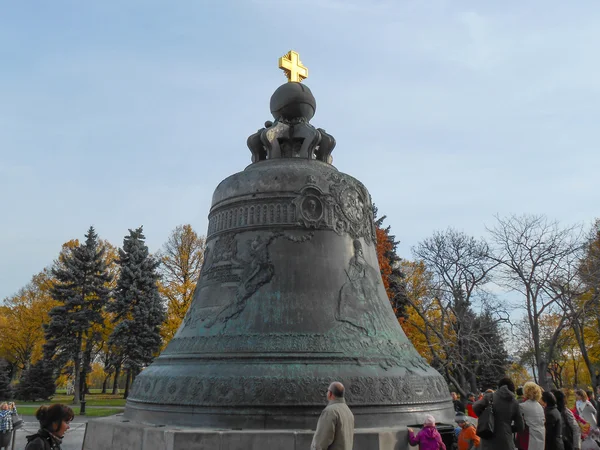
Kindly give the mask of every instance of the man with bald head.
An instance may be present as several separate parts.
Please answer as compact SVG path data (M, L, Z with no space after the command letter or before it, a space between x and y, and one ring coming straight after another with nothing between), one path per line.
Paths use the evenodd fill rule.
M317 428L312 443L311 450L352 450L353 446L354 424L354 417L346 403L344 397L344 386L339 382L332 382L327 391L327 396L328 404L322 412L318 421Z

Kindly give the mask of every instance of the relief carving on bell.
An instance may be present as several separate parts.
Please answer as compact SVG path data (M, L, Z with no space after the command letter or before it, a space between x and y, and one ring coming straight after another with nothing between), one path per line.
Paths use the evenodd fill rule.
M358 180L337 170L331 163L336 140L323 130L309 124L317 105L308 86L291 82L277 88L270 102L274 119L247 139L253 161L246 169L223 180L216 189L210 211L204 264L190 307L177 334L153 364L137 376L127 403L125 417L156 424L257 428L312 428L323 406L325 389L333 379L346 384L348 402L355 414L356 426L364 428L408 424L435 410L439 420L453 420L453 411L444 379L419 356L396 320L383 286L376 254L376 237L370 194Z

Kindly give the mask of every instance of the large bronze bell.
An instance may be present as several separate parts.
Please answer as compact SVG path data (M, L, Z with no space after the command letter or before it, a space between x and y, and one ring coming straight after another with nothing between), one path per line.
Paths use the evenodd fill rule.
M376 253L376 237L370 194L359 181L331 166L331 153L336 143L332 136L308 123L317 108L314 98L307 86L292 82L279 87L270 101L275 120L248 138L253 164L221 182L214 193L209 218L205 259L193 301L178 332L161 355L136 378L126 405L125 418L157 424L221 428L280 429L313 428L324 405L327 387L334 379L342 382L358 428L397 426L421 421L425 414L433 413L439 421L453 421L453 411L446 382L416 351L396 320L381 280Z

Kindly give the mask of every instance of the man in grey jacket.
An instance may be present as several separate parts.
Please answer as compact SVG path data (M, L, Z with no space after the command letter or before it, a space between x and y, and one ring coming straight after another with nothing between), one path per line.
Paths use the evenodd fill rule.
M311 450L352 450L353 446L354 424L354 417L346 403L344 397L344 386L339 382L332 382L327 391L327 396L328 404L321 414L317 424L317 428L312 442Z

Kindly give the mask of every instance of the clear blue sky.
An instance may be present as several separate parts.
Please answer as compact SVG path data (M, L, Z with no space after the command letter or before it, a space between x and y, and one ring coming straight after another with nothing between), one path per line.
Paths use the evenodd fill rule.
M488 2L451 0L357 1L353 0L161 1L56 1L48 2L8 2L3 5L0 20L0 298L13 294L56 257L63 241L81 238L91 223L102 237L120 246L127 229L143 225L151 251L157 251L177 224L189 223L205 234L212 192L220 180L242 169L251 161L245 138L270 118L268 103L272 91L286 80L276 66L278 57L294 48L311 71L307 83L317 98L318 110L312 122L334 135L339 143L333 154L336 167L362 180L399 240L401 256L410 257L410 247L448 225L480 237L497 213L542 213L566 223L590 223L599 213L600 58L600 3L593 1L564 2L559 0Z

